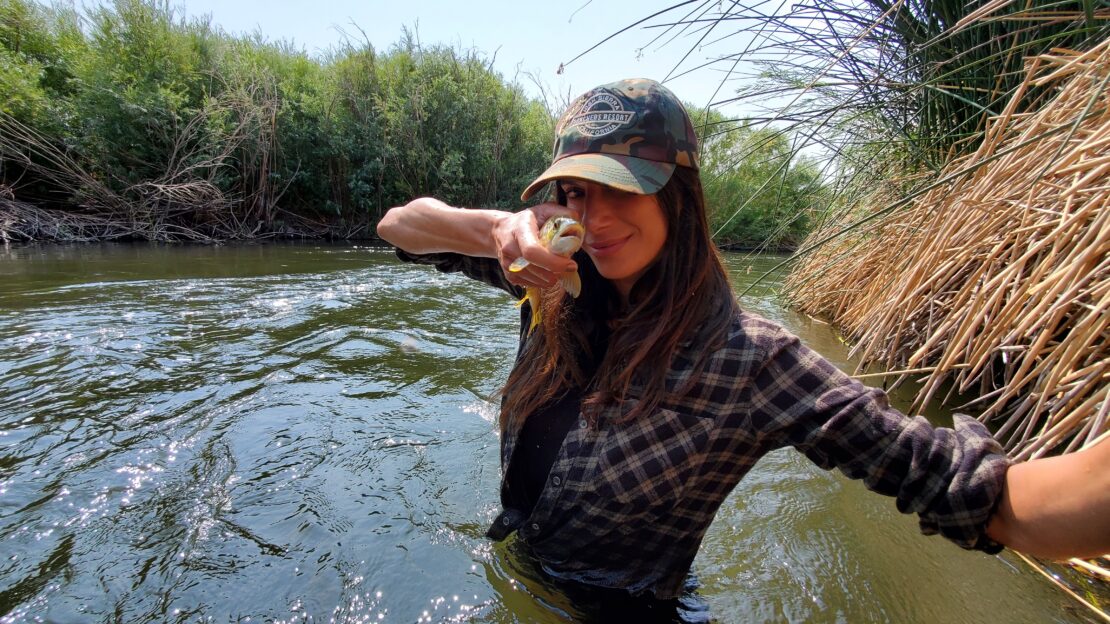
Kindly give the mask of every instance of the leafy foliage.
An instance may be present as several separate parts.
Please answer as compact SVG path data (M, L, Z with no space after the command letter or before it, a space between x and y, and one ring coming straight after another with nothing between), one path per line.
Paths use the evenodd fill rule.
M52 103L55 99L72 93L71 83L73 76L68 58L78 51L83 42L76 13L64 8L46 8L24 0L0 0L0 111L28 123L55 129L55 119L60 110Z
M750 122L726 119L716 110L702 111L693 117L702 121L696 125L701 145L701 171L711 227L718 242L724 245L750 249L779 249L796 247L811 229L824 197L824 187L816 164L793 150L789 136L771 129L754 127Z
M37 151L68 155L82 175L30 175L11 154L0 154L0 185L19 181L21 195L36 200L69 196L68 205L88 204L79 187L58 180L92 179L130 203L149 205L139 219L186 213L194 223L215 206L227 213L209 218L280 228L277 207L319 221L368 223L388 208L420 195L436 195L458 205L519 206L518 191L547 164L553 121L541 104L527 98L517 84L507 84L480 54L443 47L420 47L408 36L386 53L347 43L319 61L286 44L230 36L206 21L179 17L167 1L120 0L84 12L46 8L28 0L0 0L0 113L4 123L21 125L44 142Z
M548 164L556 114L546 103L528 98L518 84L506 82L480 53L439 46L421 46L407 30L386 52L348 41L315 59L288 43L228 35L204 19L186 19L166 0L118 0L83 11L60 7L49 8L29 0L0 0L0 191L12 186L20 199L45 206L125 222L136 237L163 240L203 240L285 234L364 236L387 209L421 195L435 195L454 205L517 208L521 190ZM810 162L790 156L788 138L713 114L705 142L705 180L714 222L723 243L750 247L795 245L808 229L819 176Z

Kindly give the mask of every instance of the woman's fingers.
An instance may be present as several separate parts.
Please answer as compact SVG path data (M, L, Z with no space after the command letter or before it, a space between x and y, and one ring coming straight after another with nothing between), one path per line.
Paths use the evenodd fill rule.
M526 232L524 236L518 239L521 256L529 262L529 266L538 268L553 274L566 272L573 263L568 259L552 253L530 232Z
M535 214L538 221L542 223L551 218L557 216L565 216L580 220L580 216L574 211L563 205L548 202L535 206L530 209Z
M556 283L560 275L574 267L574 262L552 253L539 241L538 218L546 219L558 212L548 209L539 211L539 216L532 208L508 216L494 229L494 237L497 244L499 260L509 282L518 285L544 288L552 286ZM519 258L524 258L529 263L521 271L510 270L510 266ZM559 206L554 206L565 214L566 208Z
M554 284L555 276L549 271L536 264L528 263L521 270L515 270L511 268L515 260L522 257L518 243L502 247L503 252L500 261L502 267L509 282L516 285L545 288Z
M576 269L574 262L569 259L550 252L547 248L539 239L538 226L554 216L574 216L574 214L564 206L547 203L534 207L526 212L531 212L534 218L527 220L528 227L521 229L517 241L522 257L532 265L537 265L541 268L553 274L553 279L557 279L558 275Z
M506 275L508 275L510 282L524 286L533 286L543 288L551 287L557 280L557 275L553 272L536 263L530 261L521 271L511 271L507 270ZM503 267L507 269L511 262L507 265L503 263ZM517 257L528 257L522 254Z

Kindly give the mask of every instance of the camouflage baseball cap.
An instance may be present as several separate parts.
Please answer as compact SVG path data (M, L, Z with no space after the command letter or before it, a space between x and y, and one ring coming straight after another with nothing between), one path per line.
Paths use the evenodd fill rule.
M553 164L525 189L521 197L525 201L552 180L568 178L588 180L637 194L653 194L665 185L678 165L697 170L697 140L690 119L678 98L663 85L648 79L628 79L597 87L580 96L570 105L557 125Z

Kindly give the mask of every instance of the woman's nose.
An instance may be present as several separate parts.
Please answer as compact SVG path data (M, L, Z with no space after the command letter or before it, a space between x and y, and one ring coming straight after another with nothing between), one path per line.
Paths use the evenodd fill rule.
M609 216L609 211L605 202L593 197L587 196L582 204L581 212L579 220L588 231L592 231L603 225L607 220Z

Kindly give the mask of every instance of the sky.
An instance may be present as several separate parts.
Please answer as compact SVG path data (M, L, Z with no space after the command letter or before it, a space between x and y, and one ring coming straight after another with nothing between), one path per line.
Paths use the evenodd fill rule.
M620 35L577 60L569 61L615 32L678 2L678 0L623 2L612 0L533 1L473 0L469 1L379 0L179 0L173 5L187 17L211 16L212 22L231 34L261 34L265 39L289 41L313 56L322 56L329 48L349 37L354 42L363 43L363 32L377 51L386 51L400 40L404 26L417 34L422 45L443 44L480 51L508 81L515 78L530 95L540 97L539 81L556 104L600 84L631 77L645 77L662 81L697 43L702 33L687 34L648 45L663 28L636 28ZM726 88L715 95L722 72L706 68L664 83L683 100L700 106L732 95ZM736 51L739 37L734 35L714 48L694 50L682 64L682 69L694 67L717 55ZM648 22L657 25L684 16L691 8L710 3L696 2ZM562 76L556 73L561 63L568 63Z

